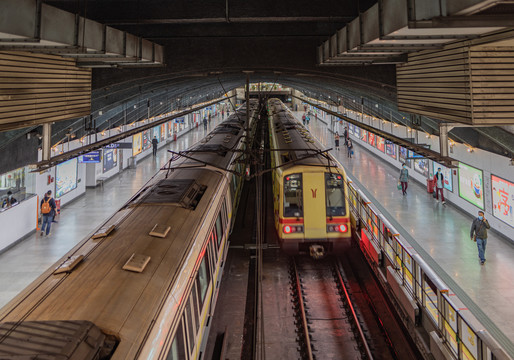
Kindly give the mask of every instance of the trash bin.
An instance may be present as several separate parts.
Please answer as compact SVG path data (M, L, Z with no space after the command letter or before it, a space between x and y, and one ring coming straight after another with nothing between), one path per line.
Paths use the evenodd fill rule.
M132 156L134 157L129 157L128 160L128 167L131 168L135 168L136 166L137 160L136 162L136 157Z
M428 180L427 178L427 192L429 193L433 193L434 191L435 184L435 180L433 178L429 178Z

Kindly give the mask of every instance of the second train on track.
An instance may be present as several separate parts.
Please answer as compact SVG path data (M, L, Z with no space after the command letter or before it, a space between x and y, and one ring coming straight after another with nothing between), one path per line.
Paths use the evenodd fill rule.
M269 99L268 105L270 144L273 186L274 216L275 224L282 249L289 254L307 253L316 258L322 257L328 253L340 253L351 237L350 215L347 197L346 175L342 166L327 152L322 150L322 145L311 137L307 129L298 121L287 107L279 99Z

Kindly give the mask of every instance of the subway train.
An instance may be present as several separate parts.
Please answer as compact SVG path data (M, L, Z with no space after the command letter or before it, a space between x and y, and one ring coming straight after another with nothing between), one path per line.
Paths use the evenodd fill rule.
M169 164L174 170L162 169L119 210L0 310L0 358L77 359L202 359L211 317L214 310L228 245L227 239L232 227L242 185L242 178L230 171L242 172L245 166L234 161L241 154L236 151L246 148L247 139L251 138L258 110L258 102L250 101L250 125L245 129L246 104L240 108L182 156Z
M306 253L315 258L320 258L329 253L339 253L351 239L352 234L347 196L347 183L344 168L327 152L321 151L322 145L313 138L305 127L298 121L287 107L279 99L269 99L268 104L268 117L273 187L273 196L275 227L277 231L281 247L285 252L291 254Z
M418 329L423 327L425 334L430 334L430 352L439 353L443 349L454 358L465 359L509 359L505 351L457 296L407 240L403 237L390 219L391 214L384 214L365 189L359 187L350 177L345 175L343 167L332 157L312 157L313 150L322 149L321 144L311 138L308 132L279 100L271 99L268 104L272 164L275 169L273 176L275 223L284 250L294 254L308 250L307 246L318 244L325 246L327 251L337 250L337 246L351 237L359 246L372 269L392 297L403 322L418 344L425 343ZM334 183L345 195L345 217L331 216L327 191L328 185L323 186L323 172L325 172L325 181L341 176L345 183L344 187L338 182ZM343 232L324 238L322 228L325 224L325 215L327 231L331 225L330 218L337 224L348 225L348 232ZM318 222L317 235L311 236L308 230L311 223L309 217L313 212L308 207L317 212L314 218ZM315 172L306 165L307 156L321 174L314 180ZM326 210L322 208L326 198ZM333 163L337 165L326 166Z

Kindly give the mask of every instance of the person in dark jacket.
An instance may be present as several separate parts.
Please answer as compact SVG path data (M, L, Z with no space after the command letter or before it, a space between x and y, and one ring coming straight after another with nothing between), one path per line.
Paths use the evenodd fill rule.
M471 239L475 240L477 244L478 251L478 255L480 260L480 264L483 265L486 261L485 257L485 253L487 241L487 229L490 229L490 226L488 222L485 218L483 211L479 211L477 218L473 220L471 227L470 235Z
M2 204L2 208L8 208L18 203L17 199L13 198L11 190L7 192L7 196L4 200Z
M56 206L55 201L52 196L52 192L53 191L49 190L41 201L40 206L43 220L42 221L42 226L40 235L43 236L45 232L45 226L46 228L46 236L50 235L51 224L54 217L56 213ZM48 203L50 207L50 212L46 213L43 213L43 203Z
M348 143L349 138L348 129L349 128L345 127L344 132L344 142L346 146Z
M403 195L406 195L406 193L408 186L409 176L407 168L405 162L403 165L402 163L402 168L400 172L400 173L399 182L400 180Z
M157 148L158 142L157 138L154 135L154 138L152 140L153 152L153 156L156 156L157 152Z

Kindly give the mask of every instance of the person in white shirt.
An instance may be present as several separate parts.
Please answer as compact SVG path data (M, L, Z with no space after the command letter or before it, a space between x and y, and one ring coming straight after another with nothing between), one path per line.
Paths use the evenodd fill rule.
M434 176L435 186L436 195L436 199L439 200L439 192L441 195L441 200L443 205L445 205L445 199L443 194L444 184L444 176L441 171L441 167L440 169L439 167L437 172Z

